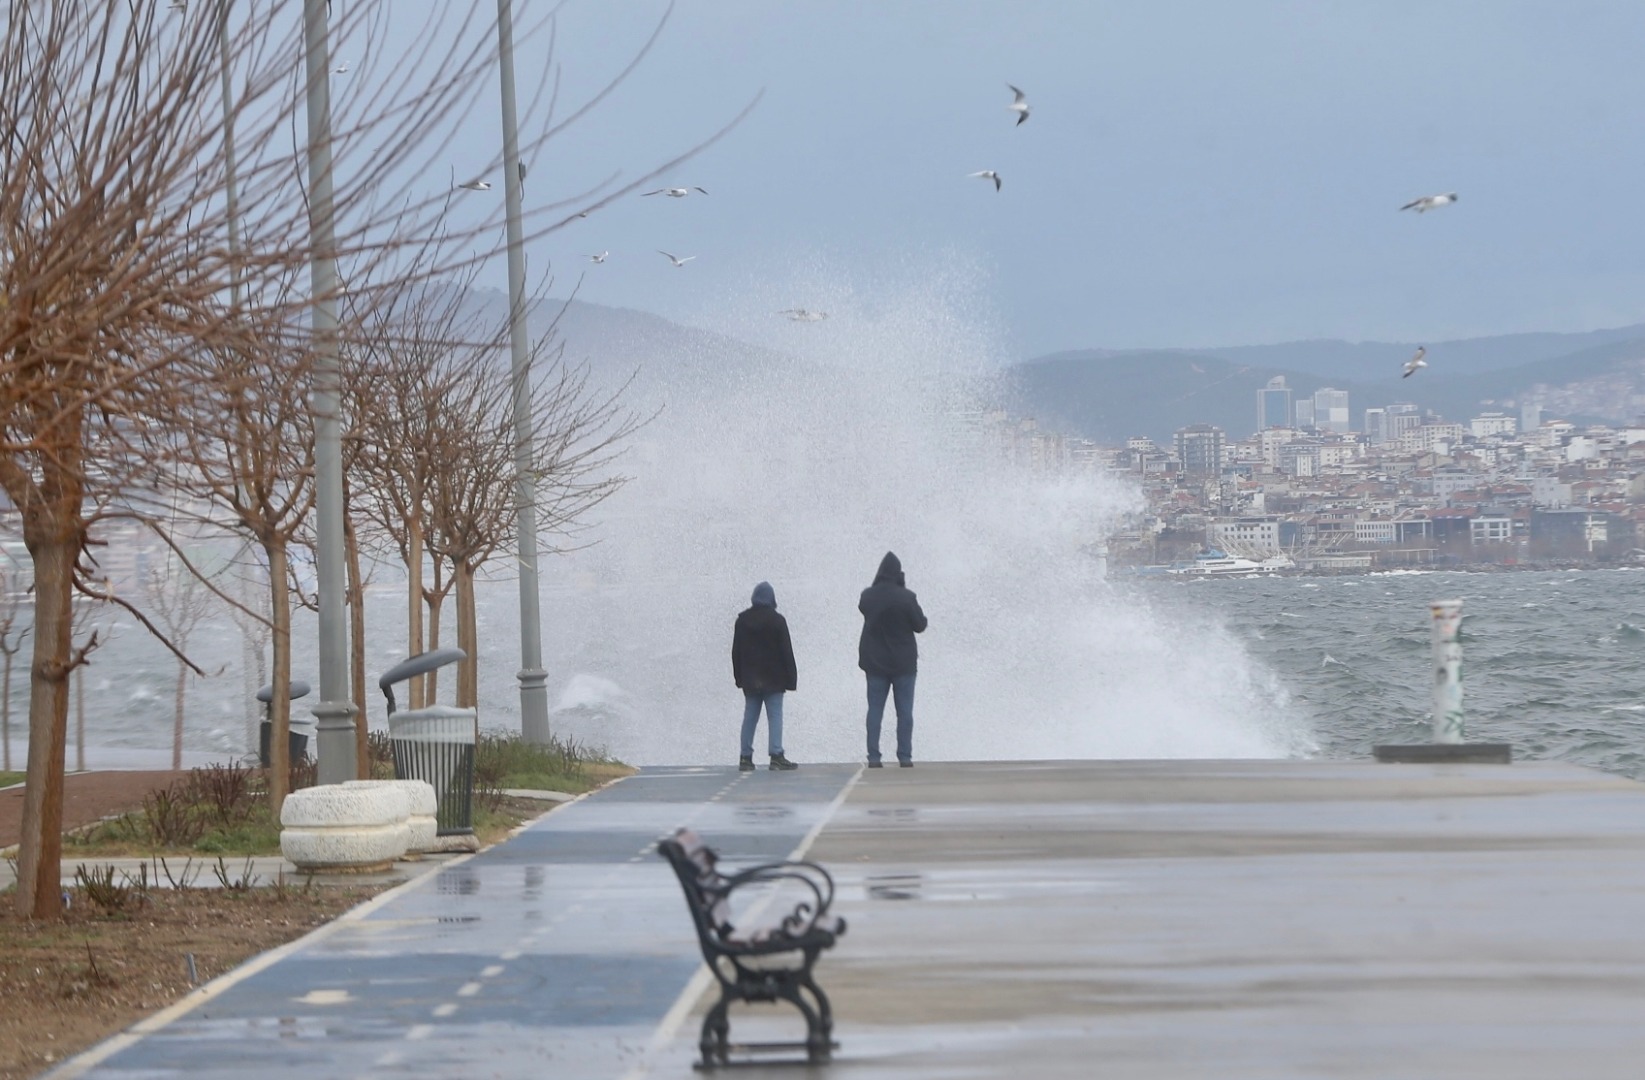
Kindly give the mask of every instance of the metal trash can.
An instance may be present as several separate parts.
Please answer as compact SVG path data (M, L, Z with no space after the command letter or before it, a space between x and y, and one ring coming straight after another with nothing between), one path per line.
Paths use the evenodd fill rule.
M259 689L255 695L256 700L264 704L264 719L260 722L259 737L259 762L261 768L268 768L270 764L271 734L272 728L271 712L274 689L274 684L270 683ZM292 723L288 719L288 763L294 765L303 761L306 756L309 739L305 725ZM292 680L289 684L289 701L295 701L306 696L311 690L310 684L301 680Z
M433 786L437 801L437 836L472 834L476 710L437 705L412 710L396 711L392 685L467 657L461 649L443 648L410 657L381 676L378 683L387 698L389 736L396 778L424 780Z
M472 802L474 771L476 710L436 705L421 709L398 712L389 717L388 724L396 778L424 780L433 786L437 801L437 836L473 833Z

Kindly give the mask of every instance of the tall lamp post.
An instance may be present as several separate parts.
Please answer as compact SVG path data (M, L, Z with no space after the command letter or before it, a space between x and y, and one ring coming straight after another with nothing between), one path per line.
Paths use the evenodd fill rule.
M533 470L533 433L528 336L525 307L525 263L523 246L521 193L524 167L518 149L512 30L512 0L497 0L504 156L504 190L507 227L512 363L512 405L514 422L521 651L520 685L522 737L528 743L544 744L549 740L546 680L542 659L538 584L537 527Z
M305 0L304 21L307 84L308 164L310 186L311 280L316 365L312 407L315 429L317 568L319 612L318 633L320 700L312 709L317 719L318 781L325 785L356 778L353 706L349 699L347 646L343 578L344 558L338 326L329 87L330 67L325 0Z

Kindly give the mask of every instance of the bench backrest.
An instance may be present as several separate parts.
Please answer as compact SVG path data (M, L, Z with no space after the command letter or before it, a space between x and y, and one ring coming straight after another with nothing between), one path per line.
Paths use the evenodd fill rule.
M680 828L673 838L659 842L659 850L669 862L681 883L689 909L705 946L712 940L724 940L732 931L730 907L724 885L726 879L717 871L717 854L690 828Z

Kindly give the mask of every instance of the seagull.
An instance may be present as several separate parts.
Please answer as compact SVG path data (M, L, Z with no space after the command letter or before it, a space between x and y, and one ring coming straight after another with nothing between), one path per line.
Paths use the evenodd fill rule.
M705 195L709 193L699 186L691 188L678 187L659 189L641 194L644 197L661 194L673 198L683 198L688 196L693 189Z
M1458 194L1453 192L1420 197L1401 207L1401 211L1415 209L1419 214L1451 204L1458 200Z
M1002 184L1001 179L997 172L993 170L985 170L967 174L971 177L988 179L992 180L997 192L1000 190Z
M332 73L337 74L346 74L349 70L349 63L345 61L332 69Z
M676 268L682 268L686 262L693 260L697 256L689 256L682 258L677 257L670 253L658 249L658 252L668 258Z
M1008 87L1015 94L1015 101L1007 108L1019 114L1015 125L1019 126L1029 118L1030 108L1023 91L1008 83Z
M1418 370L1427 366L1424 358L1426 351L1425 346L1419 346L1412 358L1404 364L1402 378L1408 378Z
M456 186L462 189L478 191L490 191L492 186L489 182L482 179L475 179Z
M814 312L807 309L799 309L789 309L777 313L787 316L791 321L818 322L828 318L828 312Z
M587 256L594 264L601 264L605 262L609 255L609 250L596 254L591 254Z

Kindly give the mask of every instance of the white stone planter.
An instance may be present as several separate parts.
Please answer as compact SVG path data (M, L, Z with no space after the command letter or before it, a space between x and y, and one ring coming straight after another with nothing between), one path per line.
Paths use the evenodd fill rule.
M432 784L423 780L346 780L342 786L350 788L393 787L406 793L409 806L409 815L405 823L408 830L407 851L411 853L425 853L435 850L437 831L437 798Z
M284 857L302 870L382 870L406 853L410 802L407 792L392 786L353 787L345 785L323 785L291 792L283 803L281 815L281 846Z

